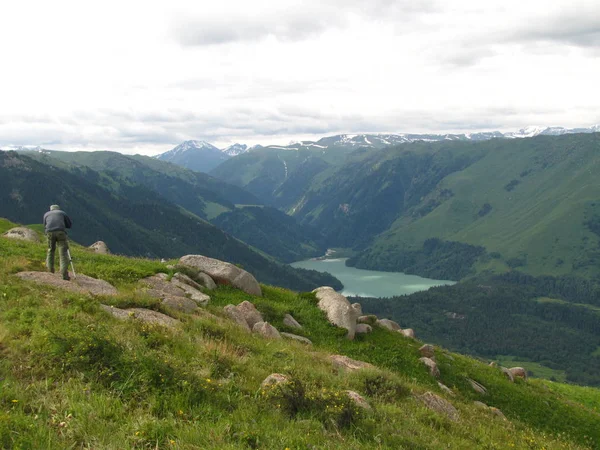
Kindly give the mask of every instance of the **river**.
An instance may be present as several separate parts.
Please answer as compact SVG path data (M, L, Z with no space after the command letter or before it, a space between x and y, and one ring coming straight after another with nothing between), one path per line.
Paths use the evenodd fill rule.
M359 269L345 266L346 258L339 258L335 259L325 259L319 260L313 259L296 262L290 265L294 267L315 270L321 272L328 272L343 282L344 288L341 293L346 296L373 297L388 297L402 295L429 289L434 286L456 284L452 281L429 279L397 272L385 272Z

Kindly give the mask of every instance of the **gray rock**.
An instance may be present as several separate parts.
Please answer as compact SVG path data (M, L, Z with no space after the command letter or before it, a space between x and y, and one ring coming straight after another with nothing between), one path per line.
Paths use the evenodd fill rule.
M210 290L216 289L217 286L214 280L207 274L203 272L199 272L196 276L202 286L207 289Z
M22 240L26 241L40 243L40 237L37 232L25 227L15 227L5 232L2 236L11 239Z
M500 367L501 372L505 375L510 382L514 382L514 376L512 372L508 369L505 367Z
M391 331L397 331L401 330L401 328L399 324L394 321L387 319L380 319L376 321L376 325L383 327Z
M428 368L430 375L436 378L440 378L440 372L436 362L429 358L425 357L421 357L419 360Z
M360 316L362 316L362 307L360 303L353 303L351 306L355 311L358 315L357 317Z
M233 320L246 331L251 332L251 330L246 320L240 311L234 306L234 305L230 304L224 307L224 312Z
M104 241L98 241L93 244L88 247L88 248L92 249L95 253L102 254L110 254L108 247Z
M303 328L290 314L286 314L283 320L283 324L287 326L293 328L297 328L299 329Z
M360 323L356 325L355 333L358 334L367 334L372 332L372 328L371 325L363 323Z
M473 389L474 390L480 394L485 395L487 395L487 389L483 385L472 379L468 378L466 378L469 383Z
M274 373L265 378L261 384L261 387L266 388L264 387L269 387L274 386L280 384L289 382L289 378L286 376L282 374L276 373Z
M245 319L250 329L252 329L256 323L265 322L261 314L251 302L247 301L243 301L243 302L239 304L236 308Z
M103 280L96 279L82 274L77 274L76 278L72 277L70 281L63 280L60 274L54 274L47 272L21 272L15 275L24 280L31 281L38 284L53 286L73 292L105 296L114 296L118 294L117 289L109 283Z
M404 336L410 338L415 338L415 333L413 329L409 328L401 331Z
M489 407L485 403L478 401L474 401L473 403L477 408L487 410Z
M287 339L299 341L300 342L308 345L312 345L312 341L309 339L305 337L296 335L291 333L281 332L281 336Z
M348 390L345 391L345 392L352 402L357 406L364 409L369 410L371 409L371 407L365 399L361 395L354 391Z
M420 351L421 356L426 357L432 359L435 355L434 349L433 345L429 344L425 344L419 348L419 353Z
M178 282L183 283L199 291L201 291L205 288L188 276L180 272L178 272L173 275L171 282L174 282L174 280Z
M450 420L454 421L458 421L460 416L458 411L450 402L435 394L431 392L427 392L417 397L427 408L438 413L446 415Z
M196 302L192 300L185 297L181 297L168 295L165 295L160 303L163 305L174 310L186 313L191 313L197 310L198 306Z
M351 371L361 370L367 368L374 368L374 366L368 363L361 361L355 360L343 355L330 355L330 359L335 367Z
M255 278L249 273L232 264L215 259L206 257L201 255L187 255L179 259L179 264L194 268L209 275L216 283L229 284L251 295L262 296L261 288Z
M489 409L490 411L494 416L506 421L508 420L501 410L495 407L490 407Z
M166 315L156 311L140 308L119 309L119 308L114 307L101 304L101 308L119 320L127 320L134 319L142 322L164 326L168 328L173 328L179 324L179 321Z
M168 276L163 273L159 273L141 280L138 283L145 288L144 291L146 294L156 298L164 299L170 296L173 297L191 298L197 305L204 306L210 301L210 297L196 289L187 283L181 281L184 277L175 278L175 276L168 281Z
M377 316L373 315L363 315L359 317L358 316L357 322L360 323L364 323L368 324L373 325L378 321Z
M319 301L317 306L326 313L329 322L337 326L348 330L347 339L354 339L357 318L360 314L356 311L345 297L337 292L331 287L321 287L312 291L316 296Z
M181 289L184 296L188 296L196 303L201 306L205 306L210 302L210 297L199 290L193 287L187 283L182 282L178 279L172 278L170 283Z
M252 327L252 332L259 334L266 338L273 339L282 339L282 337L276 328L275 328L267 322L258 322Z
M521 378L525 380L527 380L527 372L524 368L520 367L514 367L509 369L509 370L512 374L514 378Z

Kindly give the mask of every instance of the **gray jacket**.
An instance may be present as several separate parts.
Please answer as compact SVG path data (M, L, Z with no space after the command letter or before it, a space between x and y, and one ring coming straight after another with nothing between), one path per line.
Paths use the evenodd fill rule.
M44 227L46 232L60 231L64 231L72 227L72 223L70 219L65 212L61 210L55 209L57 210L52 210L45 213L43 220Z

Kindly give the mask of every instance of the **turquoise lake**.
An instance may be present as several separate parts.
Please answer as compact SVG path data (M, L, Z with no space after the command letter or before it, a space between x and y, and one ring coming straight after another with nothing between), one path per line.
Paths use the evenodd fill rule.
M429 279L397 272L385 272L359 269L345 266L346 257L336 259L326 259L320 260L314 259L296 262L290 265L294 267L315 270L321 272L328 272L343 282L344 288L341 293L347 296L374 297L388 297L407 294L428 289L435 286L456 284L454 281Z

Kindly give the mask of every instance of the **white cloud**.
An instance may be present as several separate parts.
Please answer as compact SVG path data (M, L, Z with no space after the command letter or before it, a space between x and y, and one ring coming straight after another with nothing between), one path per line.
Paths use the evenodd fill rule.
M595 2L455 1L451 2L377 1L231 1L212 2L162 1L46 2L42 0L0 3L0 47L3 60L0 75L0 144L43 144L57 148L110 149L156 153L189 138L205 139L223 145L236 141L252 144L279 142L340 132L439 132L484 129L512 129L531 124L577 126L600 122L597 76L600 71L600 6Z

